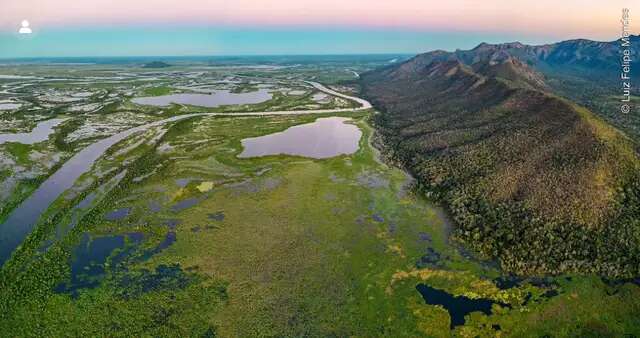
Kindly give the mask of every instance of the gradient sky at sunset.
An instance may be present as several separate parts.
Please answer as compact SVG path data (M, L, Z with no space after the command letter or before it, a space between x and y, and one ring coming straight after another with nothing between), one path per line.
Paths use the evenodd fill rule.
M176 55L283 54L398 53L412 53L435 49L469 48L483 41L492 42L519 41L537 44L578 37L613 41L620 33L620 14L622 7L630 7L632 20L634 16L634 1L622 0L510 0L437 0L134 0L0 0L0 57L49 56ZM23 19L30 20L33 35L16 34Z

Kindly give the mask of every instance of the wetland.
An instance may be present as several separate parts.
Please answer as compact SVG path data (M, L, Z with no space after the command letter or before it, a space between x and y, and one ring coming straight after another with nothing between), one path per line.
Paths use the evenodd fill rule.
M594 275L510 276L448 237L456 222L425 196L409 175L386 160L386 149L376 149L375 109L357 94L356 76L398 57L380 56L312 62L286 61L207 64L194 61L174 62L170 68L148 69L136 64L0 66L1 99L22 104L0 114L3 123L0 137L38 132L37 139L16 139L0 144L0 178L5 195L0 195L0 217L2 266L0 272L0 329L12 336L115 336L324 337L328 336L401 337L577 336L595 330L618 336L638 333L640 287L631 282L610 283ZM219 105L178 101L174 95L208 95L213 91L253 98L248 101L225 101ZM142 104L137 98L162 98Z

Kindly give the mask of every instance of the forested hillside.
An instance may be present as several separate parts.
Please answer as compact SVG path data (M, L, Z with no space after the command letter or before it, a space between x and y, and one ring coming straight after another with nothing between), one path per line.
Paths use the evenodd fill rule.
M604 47L596 50L610 53L600 58L572 58L561 54L561 47L533 47L520 44L490 45L483 44L473 50L448 53L439 51L420 55L406 62L363 74L361 81L363 92L382 112L375 118L390 160L400 163L416 176L423 191L444 203L449 209L457 225L453 237L486 257L498 258L505 270L526 275L568 272L588 272L615 277L634 276L640 274L640 188L639 165L635 141L586 108L571 101L546 81L551 78L540 69L550 69L550 65L571 64L572 73L595 63L601 67L611 60L610 50Z

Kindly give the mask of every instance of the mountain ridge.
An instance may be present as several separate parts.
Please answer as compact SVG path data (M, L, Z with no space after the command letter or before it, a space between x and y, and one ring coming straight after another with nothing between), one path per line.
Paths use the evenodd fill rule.
M583 39L573 39L550 44L534 45L523 44L519 41L495 44L483 42L469 50L458 50L451 52L439 50L418 54L414 58L438 59L443 58L455 58L466 64L471 64L506 53L526 63L547 69L547 67L556 68L560 66L593 67L591 71L600 71L614 69L620 67L618 48L621 43L621 39L605 42ZM640 35L630 35L631 45L640 45ZM636 65L639 61L639 52L632 48L631 55Z
M559 47L538 51L525 45L511 43L499 46L485 44L468 51L424 53L404 62L360 75L362 92L381 112L375 119L390 160L408 169L418 180L420 189L448 207L457 225L453 237L486 257L498 258L505 270L524 275L573 272L599 274L609 276L634 276L640 274L640 202L640 179L637 173L640 165L634 141L589 110L555 93L548 80L555 80L531 56L543 60L560 60L578 65L576 69L589 65L610 62L608 54L587 57L564 54L564 58L552 57Z

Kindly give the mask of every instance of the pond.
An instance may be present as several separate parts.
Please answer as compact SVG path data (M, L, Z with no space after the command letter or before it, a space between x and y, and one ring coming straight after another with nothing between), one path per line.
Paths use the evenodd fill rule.
M84 233L81 241L74 251L73 259L71 263L71 275L69 281L60 284L54 289L58 292L75 294L79 289L88 288L93 288L99 284L102 276L106 273L105 266L109 257L117 250L125 247L126 241L124 235L117 235L92 238L88 233ZM141 235L137 234L131 234L129 240L137 244L142 241Z
M109 212L105 215L105 219L109 221L115 221L120 220L128 216L131 211L131 208L127 207L126 208L122 208L114 210Z
M48 139L49 135L54 132L54 128L67 119L61 118L55 118L39 122L37 125L31 132L27 133L22 133L0 134L0 144L7 142L16 142L26 144L32 144L45 141Z
M249 104L255 104L265 102L272 98L272 94L266 89L261 89L256 91L244 93L233 93L228 90L217 90L209 94L197 93L183 93L158 96L134 98L132 101L136 104L158 106L167 106L173 103L207 107L211 108L226 105Z
M188 199L182 200L178 202L171 207L171 211L178 212L191 207L194 206L200 202L197 198L190 198Z
M75 247L73 256L70 262L70 279L55 286L54 290L59 293L69 293L75 298L80 290L94 288L100 285L108 273L120 269L119 264L128 259L132 259L137 262L144 261L168 248L177 240L175 231L169 231L155 247L144 249L142 245L145 238L143 233L137 232L113 235L92 237L89 233L84 233L79 244Z
M503 306L507 306L509 305L497 303L488 299L474 299L463 296L454 296L445 291L434 288L424 284L418 284L416 287L417 291L421 294L425 302L430 305L441 305L448 311L451 318L450 327L452 330L455 326L464 325L465 321L465 317L468 313L479 311L489 316L492 312L492 304L498 304Z
M345 154L354 154L358 149L362 132L356 125L345 123L352 119L341 117L331 117L327 118L319 118L315 122L292 127L284 131L259 137L243 139L242 144L244 150L238 157L245 158L284 154L288 155L301 156L321 159L333 157Z

